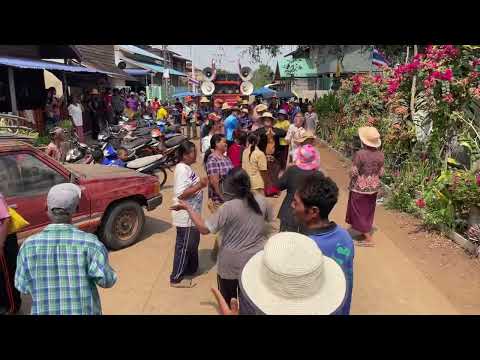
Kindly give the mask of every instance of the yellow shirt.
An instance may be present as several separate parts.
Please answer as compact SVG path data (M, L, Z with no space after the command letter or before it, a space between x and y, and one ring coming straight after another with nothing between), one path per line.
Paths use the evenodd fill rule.
M289 131L288 130L290 126L290 121L287 119L277 121L274 127L277 128L287 131ZM283 146L289 145L288 144L284 137L279 139L279 144Z
M164 120L168 115L168 113L166 109L162 107L158 110L157 115L157 119Z
M242 164L242 168L246 171L250 178L251 184L251 189L254 190L260 189L264 189L264 183L260 171L267 171L267 160L265 154L256 147L252 154L249 160L250 151L250 147L248 147L243 151Z

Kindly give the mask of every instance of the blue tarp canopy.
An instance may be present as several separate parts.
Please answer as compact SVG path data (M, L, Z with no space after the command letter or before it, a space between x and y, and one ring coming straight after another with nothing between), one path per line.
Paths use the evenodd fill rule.
M61 71L72 72L94 73L111 74L108 72L82 66L69 65L48 61L36 59L32 59L12 57L5 57L1 56L0 59L0 65L10 66L18 68L29 69Z
M153 72L151 70L143 69L133 69L129 68L131 69L124 69L124 71L130 75L135 76L136 76L146 75Z
M275 91L271 89L264 87L262 87L257 89L251 94L254 96L263 96L261 97L267 96L271 96L275 94Z
M181 98L189 96L194 97L202 96L198 93L188 92L178 92L180 93L176 93L170 96L173 98Z

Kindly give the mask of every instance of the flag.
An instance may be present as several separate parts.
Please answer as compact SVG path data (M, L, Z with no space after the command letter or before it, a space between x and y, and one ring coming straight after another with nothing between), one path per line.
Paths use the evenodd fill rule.
M389 63L383 55L376 49L373 50L372 64L378 67L389 66Z

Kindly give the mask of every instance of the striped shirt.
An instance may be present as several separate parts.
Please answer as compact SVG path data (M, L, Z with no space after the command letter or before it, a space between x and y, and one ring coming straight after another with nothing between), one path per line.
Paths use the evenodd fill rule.
M31 294L33 300L31 314L36 315L101 315L101 306L97 286L111 288L118 278L108 262L108 253L105 247L95 235L81 231L70 224L50 224L40 233L32 236L25 241L20 250L17 261L17 268L15 276L15 286L22 294Z

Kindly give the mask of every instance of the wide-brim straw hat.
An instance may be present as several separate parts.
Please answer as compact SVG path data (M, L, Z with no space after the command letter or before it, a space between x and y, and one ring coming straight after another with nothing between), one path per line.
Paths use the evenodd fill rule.
M93 95L99 95L99 94L98 90L94 88L94 89L91 90L90 94Z
M201 96L200 103L208 103L210 102L204 95L202 98Z
M296 140L298 143L302 143L308 140L315 140L316 138L315 134L313 132L309 131L305 131L305 132L301 137Z
M246 264L241 275L241 287L247 298L263 313L269 315L328 315L336 312L343 304L347 291L345 276L341 268L334 260L323 255L321 250L313 240L302 234L290 232L284 232L273 235L267 242L263 250L254 255Z
M230 105L226 102L224 103L223 104L221 109L224 110L231 110L231 109Z
M361 141L366 145L375 148L377 148L381 146L381 140L380 135L378 131L375 127L361 127L358 129L358 133Z
M217 121L221 120L221 117L215 113L210 113L207 118L212 121Z
M245 99L244 98L241 102L241 105L249 105L249 101Z
M268 107L264 104L260 104L255 107L255 110L257 113L268 110Z
M269 112L264 112L261 116L260 118L263 120L265 118L269 118L273 120L274 120L274 119L273 115Z
M313 145L308 144L295 149L295 165L299 168L306 171L313 170L318 170L320 167L320 156L318 152Z

